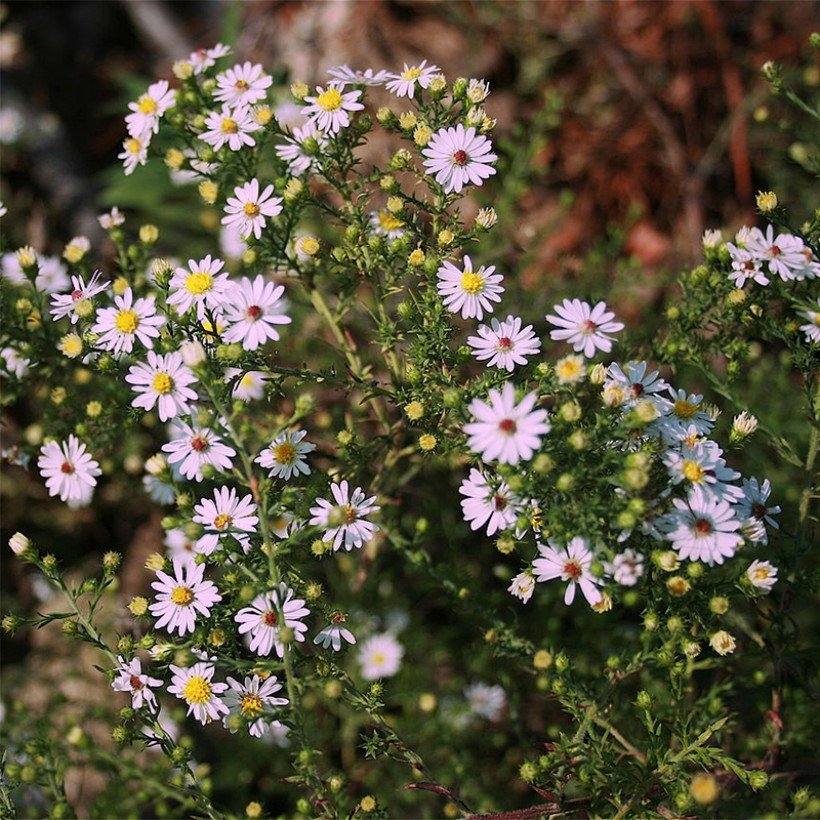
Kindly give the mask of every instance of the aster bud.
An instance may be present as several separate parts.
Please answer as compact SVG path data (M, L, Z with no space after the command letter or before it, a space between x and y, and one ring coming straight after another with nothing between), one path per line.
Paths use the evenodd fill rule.
M16 532L9 538L9 546L17 557L21 557L31 548L31 542L29 538L20 532Z

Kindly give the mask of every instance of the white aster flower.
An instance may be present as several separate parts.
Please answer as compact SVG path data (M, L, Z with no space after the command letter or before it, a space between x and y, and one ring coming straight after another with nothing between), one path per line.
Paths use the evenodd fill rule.
M155 628L164 628L170 633L176 632L181 636L194 631L197 616L209 617L211 608L222 599L213 582L204 580L204 565L188 561L181 557L175 557L172 562L173 576L161 570L157 571L157 580L150 585L156 592L156 601L148 607L152 615L156 619Z
M232 467L232 459L236 454L235 450L223 443L222 439L214 430L197 424L193 419L191 425L181 420L178 428L179 434L171 441L162 446L162 451L169 453L168 460L170 464L179 464L179 471L185 478L199 482L203 480L202 467L208 465L218 472L229 471Z
M769 285L770 281L763 270L763 259L743 247L739 247L731 243L726 244L731 259L732 271L729 275L728 279L734 283L736 288L743 288L747 280L751 280L763 286Z
M162 681L143 673L140 660L135 658L128 662L121 656L117 656L118 666L115 671L116 676L112 682L112 687L115 691L131 693L131 704L133 709L140 709L145 704L153 711L157 711L158 705L155 694L150 689L162 686Z
M375 635L360 645L358 656L362 677L366 680L374 680L394 676L399 670L404 653L404 648L397 640L394 635L388 632Z
M334 552L343 547L347 551L360 547L372 538L379 528L375 523L365 520L365 516L369 515L379 510L380 506L374 504L376 496L367 498L362 488L356 487L351 493L347 480L330 485L335 504L323 499L316 499L316 505L310 509L311 517L309 523L327 528L321 539L326 542L332 541Z
M474 531L487 524L487 535L492 536L497 532L516 526L518 500L505 482L498 482L495 488L488 483L485 477L479 470L472 468L469 477L462 482L458 492L466 497L460 501L464 519Z
M768 501L771 494L771 482L767 479L760 482L757 478L753 477L748 479L744 479L742 485L742 495L735 508L737 516L743 521L752 519L761 523L761 527L758 531L758 537L749 539L756 543L768 543L765 524L774 529L779 529L779 525L774 516L781 512L781 506L769 506Z
M138 395L132 402L133 406L149 411L157 406L160 420L165 421L190 411L189 403L197 400L198 396L189 386L197 381L190 369L183 364L181 354L176 352L158 356L150 349L147 354L147 362L141 362L132 366L125 378Z
M229 149L237 152L245 146L254 146L256 142L251 133L261 129L261 125L255 121L249 109L242 107L232 108L224 104L220 111L214 111L209 113L205 121L205 131L199 135L200 139L212 146L216 150L227 144Z
M96 316L96 321L92 329L99 336L98 345L118 356L133 352L135 339L148 349L153 348L153 340L160 336L160 328L165 322L165 318L157 314L154 295L135 299L132 289L128 287L122 295L114 297L114 306L98 309Z
M174 105L176 97L176 92L170 89L167 81L161 80L149 86L148 90L134 102L129 103L128 107L132 113L126 116L125 121L128 132L132 137L141 138L147 134L158 133L160 120L167 109Z
M415 95L416 87L427 89L434 77L440 73L440 68L435 65L427 66L426 58L420 64L411 66L405 63L402 72L387 74L386 89L400 98L405 97L412 99Z
M231 51L230 47L218 42L215 46L209 49L200 49L193 52L189 56L188 61L192 66L194 75L200 74L215 64L216 60L229 54Z
M334 85L330 85L326 90L317 86L315 95L305 97L305 101L308 105L304 109L304 115L309 117L320 131L332 135L349 126L351 114L364 109L364 105L359 101L362 96L362 90L344 91Z
M245 402L262 399L264 395L265 384L271 376L262 371L243 371L237 368L227 368L224 377L225 383L236 382L232 390L232 397Z
M577 585L589 604L593 606L601 602L602 596L598 586L602 582L590 574L590 567L593 559L593 555L585 538L576 535L569 543L565 549L561 549L560 545L553 540L549 540L549 546L540 543L538 547L541 557L533 561L533 571L538 582L559 578L568 584L564 599L566 605L573 603Z
M105 230L111 230L121 225L125 222L125 218L116 206L106 213L99 215L97 219L101 227Z
M196 541L189 538L184 529L180 528L174 528L166 531L163 541L167 549L167 553L171 560L178 558L185 562L194 562L197 554L195 549Z
M519 599L526 604L532 596L535 586L535 580L530 572L524 571L514 577L507 591Z
M746 576L753 587L760 589L767 593L771 590L777 580L778 568L767 561L754 560L747 569Z
M506 370L511 373L517 365L525 365L528 357L540 352L541 343L533 331L532 324L522 328L522 319L510 315L503 323L493 318L490 326L484 325L479 326L476 336L468 336L467 343L473 350L473 355L480 361L487 361L488 366Z
M223 297L230 284L227 273L221 272L225 262L210 255L198 261L192 259L188 259L188 268L177 267L169 283L170 294L168 304L174 306L180 316L186 312L195 305L197 318L201 320L206 318L206 310L221 313L223 305Z
M810 343L820 344L820 299L818 299L817 306L818 310L807 309L797 312L801 317L807 320L807 324L801 325L799 329L803 332Z
M514 385L508 380L500 391L493 389L489 391L489 403L475 398L467 408L476 420L464 426L463 431L469 437L468 446L474 452L480 455L485 462L496 460L503 464L516 464L520 461L529 461L540 446L542 436L552 428L547 421L547 410L533 409L538 398L535 392L527 394L516 406Z
M743 540L739 532L740 522L730 504L707 493L699 486L694 486L687 499L672 499L675 510L662 518L658 525L681 558L711 564L722 564L726 558L732 557Z
M437 272L437 290L449 312L460 313L463 319L475 318L481 320L485 312L492 313L494 308L492 302L501 302L501 294L505 291L501 283L504 277L500 274L494 274L495 266L474 268L470 256L464 255L461 269L446 260Z
M475 682L465 688L464 693L471 714L493 721L498 721L507 705L507 699L503 688L496 685L492 686L479 682Z
M606 372L606 378L604 382L604 395L623 397L623 401L616 402L630 407L647 398L654 400L653 394L667 390L669 386L659 375L659 371L649 371L647 362L628 362L624 367L616 363L611 364Z
M765 262L770 273L778 275L784 281L790 281L797 278L797 272L802 270L806 263L805 246L800 238L792 235L782 233L775 236L773 226L769 225L765 234L759 231L752 232L746 242L746 249Z
M32 364L31 360L21 355L19 351L11 347L5 347L0 352L0 359L2 359L5 366L0 372L4 375L13 375L15 378L20 379L27 375Z
M70 286L70 282L67 272L67 268L57 256L38 256L38 271L35 280L35 289L50 294L65 290Z
M308 122L300 127L295 127L292 136L286 136L284 143L276 146L275 150L278 157L288 163L288 167L291 174L298 175L317 168L319 158L328 146L328 140L313 122ZM315 150L308 150L304 144L309 139L315 142Z
M347 616L343 613L335 613L331 619L331 623L322 630L314 639L314 644L320 645L324 648L332 647L333 651L337 652L341 650L344 641L352 645L356 643L356 637L347 629L343 625L346 621Z
M252 233L256 239L260 239L262 230L266 225L266 217L274 217L282 212L282 199L273 195L273 185L269 185L260 193L258 179L252 180L234 189L234 197L228 197L225 209L226 216L222 218L221 222L226 225L232 226L238 229L240 236L247 238Z
M125 175L131 175L138 165L146 166L147 160L147 151L150 141L151 134L148 132L139 136L130 136L123 141L123 149L117 158L123 161Z
M245 676L244 684L228 676L227 681L230 688L226 694L224 701L232 713L238 714L248 722L248 731L251 736L259 738L266 733L271 712L277 707L287 705L289 700L275 694L283 689L275 674L263 680L257 675ZM233 733L236 731L229 716L225 715L224 726Z
M294 641L304 642L308 626L301 621L310 613L303 599L296 598L293 590L283 582L274 589L255 598L249 607L241 609L234 617L240 634L250 636L250 650L261 656L269 656L274 649L281 659L284 655L284 647L279 632L283 627L292 630Z
M687 483L691 486L698 485L707 493L717 498L738 502L744 493L737 487L728 484L740 478L740 474L727 466L720 447L713 441L703 440L681 442L680 448L668 451L663 457L663 461L668 470L672 484Z
M618 584L631 587L635 585L644 573L644 557L642 553L628 549L614 556L613 562L604 564L605 570Z
M383 236L390 240L401 238L405 233L405 223L400 219L385 209L382 209L371 212L370 217L370 224L373 235Z
M239 541L243 548L247 550L248 534L256 532L258 522L257 507L249 493L240 499L234 488L219 487L214 490L213 500L205 498L195 506L194 522L205 526L206 533L197 541L196 552L206 555L212 554L225 536L232 535Z
M282 478L287 481L295 475L309 475L311 471L306 459L307 454L316 449L316 445L308 442L303 441L308 432L301 430L285 431L278 434L268 446L257 457L254 462L269 470L269 476Z
M264 99L266 95L266 90L273 84L273 78L265 73L261 65L247 62L239 64L216 76L217 87L213 95L214 99L234 107L252 105Z
M547 315L546 320L558 328L550 332L551 340L564 340L573 345L574 350L591 359L598 349L607 353L612 349L613 334L625 328L621 322L613 321L615 314L607 309L605 302L601 301L591 308L589 304L578 299L565 299L562 304L553 306L557 315Z
M428 173L434 176L437 182L443 186L445 193L459 193L467 184L482 185L484 180L495 174L496 170L492 164L499 158L492 151L492 144L488 138L477 133L474 127L465 128L461 123L455 127L443 128L436 132L422 153L426 158L423 163Z
M703 400L703 396L698 394L688 394L685 390L669 387L669 397L656 397L656 405L663 415L649 427L649 431L653 433L660 433L666 442L672 444L688 439L692 439L692 435L703 436L708 435L714 426L714 419L706 410Z
M702 236L702 244L704 249L711 250L716 248L722 243L722 232L718 229L706 229Z
M98 477L102 472L97 461L89 454L84 443L80 442L76 436L70 435L67 441L60 442L52 441L41 446L38 465L41 475L46 481L46 486L51 496L58 496L72 507L83 506L89 502Z
M172 682L167 691L188 704L188 715L192 715L203 725L215 720L228 713L228 708L219 697L229 687L224 683L213 683L213 677L216 670L213 664L201 661L188 668L182 668L172 664L168 667L173 674Z
M365 69L364 71L351 69L347 64L328 69L326 73L333 79L333 84L340 88L346 85L353 85L376 86L384 84L390 76L386 70L380 70L376 72L371 68Z
M277 341L280 337L276 325L290 324L292 320L284 311L288 303L282 298L284 286L267 281L260 273L253 281L244 276L240 283L234 283L226 291L223 305L225 318L230 324L224 335L226 342L240 342L245 350L253 351L270 340Z
M67 294L52 294L51 299L52 304L51 315L55 321L70 315L71 323L75 324L80 316L88 316L91 309L90 300L107 288L109 283L100 281L102 275L100 271L96 271L86 285L83 276L71 276L73 290Z

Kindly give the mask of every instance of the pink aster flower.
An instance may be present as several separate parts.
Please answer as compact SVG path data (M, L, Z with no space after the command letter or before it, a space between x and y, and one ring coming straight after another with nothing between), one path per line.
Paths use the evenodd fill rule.
M511 382L506 382L501 391L491 389L489 395L489 403L475 398L467 408L476 420L465 425L463 429L468 438L468 445L472 451L479 454L485 462L497 460L505 464L516 464L520 461L529 461L540 447L542 435L548 433L551 427L547 420L547 410L533 409L537 400L537 393L529 393L517 405L515 399L515 388Z

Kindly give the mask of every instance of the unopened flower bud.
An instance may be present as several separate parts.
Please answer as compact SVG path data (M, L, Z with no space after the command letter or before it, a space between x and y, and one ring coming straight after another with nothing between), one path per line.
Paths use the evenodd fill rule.
M198 340L190 340L182 343L179 348L184 364L191 368L196 367L201 364L206 360L206 353L204 348Z
M301 102L308 94L310 90L308 86L303 82L294 82L290 87L291 94L297 101Z
M10 538L8 544L16 556L23 556L28 551L31 546L31 543L28 537L19 532L15 532Z

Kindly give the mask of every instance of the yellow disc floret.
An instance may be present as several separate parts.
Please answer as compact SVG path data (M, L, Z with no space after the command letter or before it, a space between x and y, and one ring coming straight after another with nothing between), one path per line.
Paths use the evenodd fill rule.
M682 472L684 477L689 481L697 483L701 483L704 477L705 471L701 465L694 461L688 460L684 460L682 464Z
M402 72L401 78L406 81L416 80L420 77L422 72L421 69L416 66L413 66Z
M328 112L335 111L340 108L343 100L342 95L338 89L334 88L329 88L316 98L316 102L319 107Z
M210 683L204 677L194 675L189 678L183 689L183 695L186 701L190 704L201 704L206 703L211 700L212 695Z
M208 292L212 287L212 275L203 271L198 271L188 275L185 282L185 288L192 294L198 296Z
M296 448L289 442L285 442L273 447L273 453L276 463L288 465L293 463L296 457Z
M380 210L378 214L378 219L380 228L386 232L393 232L403 227L404 223L400 220L385 210Z
M192 602L194 597L192 592L188 587L178 586L172 590L170 598L173 603L179 606L187 606Z
M260 210L259 205L253 202L246 202L243 206L243 211L247 216L254 217L260 214Z
M461 284L462 289L467 293L471 295L475 295L481 292L484 288L484 280L481 275L470 270L465 270L462 275Z
M222 531L226 530L230 525L233 519L232 516L226 513L220 513L215 517L214 522L214 526L216 530Z
M173 385L173 380L167 373L159 372L155 374L152 384L152 387L156 393L163 395L171 392Z
M146 94L140 97L137 104L140 112L147 115L155 114L158 109L158 105L156 101L148 95Z
M673 409L673 414L680 418L689 418L695 415L698 411L698 406L685 400L680 399L675 401Z
M240 710L243 716L250 719L258 718L263 712L263 704L261 698L255 695L250 694L243 696L241 703Z
M134 333L139 325L139 319L136 313L132 310L121 310L116 315L114 323L117 330L122 333Z

